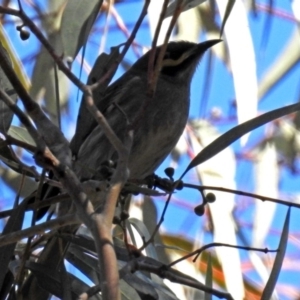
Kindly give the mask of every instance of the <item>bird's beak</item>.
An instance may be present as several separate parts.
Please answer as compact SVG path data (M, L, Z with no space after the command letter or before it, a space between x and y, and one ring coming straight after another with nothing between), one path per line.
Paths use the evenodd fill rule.
M207 41L194 45L196 46L192 48L182 54L177 60L171 59L164 59L163 62L163 67L177 66L190 57L193 56L201 57L204 53L207 50L211 47L218 43L222 41L221 39L214 39L212 40Z
M223 41L220 39L211 39L213 40L204 41L206 42L199 43L194 51L197 53L202 54L210 48L215 45Z

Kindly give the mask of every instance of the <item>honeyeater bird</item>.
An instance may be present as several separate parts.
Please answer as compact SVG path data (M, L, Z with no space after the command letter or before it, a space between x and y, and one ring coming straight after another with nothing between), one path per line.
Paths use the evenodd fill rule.
M169 42L163 59L160 73L153 98L148 100L146 108L141 112L147 99L148 77L148 63L151 50L143 56L121 77L108 87L104 97L97 102L97 95L94 95L94 100L112 128L119 138L123 141L129 123L133 122L139 113L143 116L134 131L133 142L128 164L129 175L130 179L142 179L153 173L175 146L185 127L188 117L190 101L190 87L192 78L199 61L205 51L220 41L216 39L197 44L189 42ZM76 158L75 169L78 176L83 179L97 178L97 173L104 162L110 160L117 161L117 154L100 127L90 114L83 119L79 112L76 132L70 144L71 149ZM160 46L156 50L156 58L160 50Z
M119 138L123 141L129 124L135 121L136 117L140 114L141 118L134 130L133 141L128 163L129 179L142 179L153 173L175 146L185 127L188 118L190 102L190 91L191 81L199 62L205 51L222 40L215 39L198 44L184 41L176 42L169 42L162 63L154 95L150 100L147 93L148 85L148 64L151 50L136 61L127 72L107 88L104 97L93 95L95 103ZM74 156L74 170L82 181L89 179L102 179L101 166L108 160L117 162L117 153L98 124L89 113L82 113L85 109L81 107L78 118L76 132L70 144L71 149ZM57 268L59 258L57 254L59 249L57 241L51 239L45 247L38 262L50 268ZM27 281L23 299L31 299L32 295L41 299L47 299L47 292L38 286L38 281L32 277ZM161 47L157 47L155 61L156 62Z

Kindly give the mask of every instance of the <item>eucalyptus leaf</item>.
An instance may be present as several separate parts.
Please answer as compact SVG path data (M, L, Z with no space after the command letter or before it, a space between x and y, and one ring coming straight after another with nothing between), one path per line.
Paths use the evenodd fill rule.
M35 142L32 138L28 131L23 127L22 127L11 125L8 131L8 135L9 135L18 140L26 143L32 146L36 146Z
M206 161L220 152L241 137L245 134L267 123L283 116L294 112L300 110L300 103L295 104L276 109L261 115L248 121L241 124L231 129L224 134L219 137L207 146L201 151L196 156L190 163L186 169L181 176L182 179L188 171Z
M90 33L90 31L95 21L103 1L101 0L91 0L87 1L77 0L69 0L67 4L63 13L61 27L61 34L64 50L64 56L72 59L73 60L77 55L80 49L86 42Z
M59 124L58 120L57 103L58 101L60 107L66 104L69 94L69 81L67 77L58 69L57 75L58 81L55 80L55 72L54 68L55 64L53 59L48 52L43 46L38 53L32 76L32 85L30 91L31 97L37 101L44 99L45 105L44 109L45 109L55 124ZM63 51L62 42L60 32L55 31L50 33L48 37L49 42L55 50L58 55L62 55ZM59 94L59 99L57 99L57 94Z
M8 107L0 97L0 132L2 133L6 133L10 127L13 116L14 115L10 108ZM17 95L12 85L6 76L2 68L0 66L0 88L6 92L10 97L13 101L15 104L17 101ZM8 53L6 50L3 46L1 42L0 43L1 50L4 54L5 52L6 60L8 60L10 64L11 65L13 64L12 63Z
M128 223L134 227L137 231L141 237L142 239L146 241L150 239L150 235L148 230L145 224L141 221L135 218L130 218L129 220L128 218ZM153 244L151 242L146 248L147 256L151 257L152 258L157 259L157 255L156 250Z

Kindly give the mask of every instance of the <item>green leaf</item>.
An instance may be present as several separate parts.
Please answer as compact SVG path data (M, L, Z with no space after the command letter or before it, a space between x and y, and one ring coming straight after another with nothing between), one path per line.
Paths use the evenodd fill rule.
M66 76L62 71L58 70L57 74L58 82L56 82L55 75L55 70L54 68L55 64L53 59L50 55L45 47L41 47L41 48L36 58L32 76L32 85L30 89L30 94L33 99L38 102L43 99L45 106L44 108L53 122L58 125L59 124L58 120L57 93L55 92L59 91L59 104L60 108L66 105L69 96L70 88L69 80ZM62 42L60 32L55 31L48 34L48 40L58 55L62 55L63 51Z
M17 49L15 49L11 41L9 36L7 34L4 27L0 24L0 40L2 44L10 58L12 62L12 66L16 74L18 74L18 77L22 84L25 89L28 90L30 86L30 81L27 75L23 65L19 58L17 53L16 52Z
M11 125L8 131L8 135L9 135L18 140L26 143L32 146L36 146L36 145L34 141L29 133L25 128L17 126Z
M8 107L0 97L0 132L5 133L7 132L10 126L13 116L14 115L12 110ZM2 68L0 66L0 86L10 97L13 101L15 104L17 101L17 95L12 85L6 76ZM7 51L3 46L1 42L0 41L0 45L2 52L4 52L6 59L12 67L12 63L9 55Z
M224 134L219 137L206 147L199 153L196 156L190 163L180 178L183 178L188 171L209 159L216 155L245 134L267 123L283 116L294 112L300 110L300 103L295 104L276 109L261 115L237 126L228 131Z
M86 42L88 38L91 29L94 23L99 11L103 1L101 0L91 0L87 1L77 0L69 0L63 13L61 27L61 35L63 43L64 49L64 56L74 59L78 53L80 49Z

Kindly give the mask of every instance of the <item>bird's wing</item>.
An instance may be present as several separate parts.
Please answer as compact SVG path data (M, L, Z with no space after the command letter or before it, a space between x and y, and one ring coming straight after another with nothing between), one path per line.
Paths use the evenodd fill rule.
M105 96L111 98L108 102L108 105L102 108L102 112L111 127L117 136L122 140L127 129L127 120L132 121L142 106L143 100L138 97L137 98L135 86L141 83L141 79L137 76L135 76L130 79L126 80L126 84L122 85L122 88L117 91L112 92L112 94ZM114 158L117 153L105 135L100 125L96 121L93 126L81 143L79 147L76 159L75 168L77 175L82 178L92 178L94 172L106 161Z
M88 110L85 103L83 96L81 102L78 114L76 129L75 134L72 139L70 144L70 148L73 155L77 156L79 149L87 137L93 130L97 125L97 123ZM118 102L119 95L123 94L124 90L127 90L127 87L131 85L130 82L134 77L126 74L120 78L107 88L104 94L104 92L98 89L94 91L93 95L94 101L99 111L105 115L106 110L110 106L112 102Z

